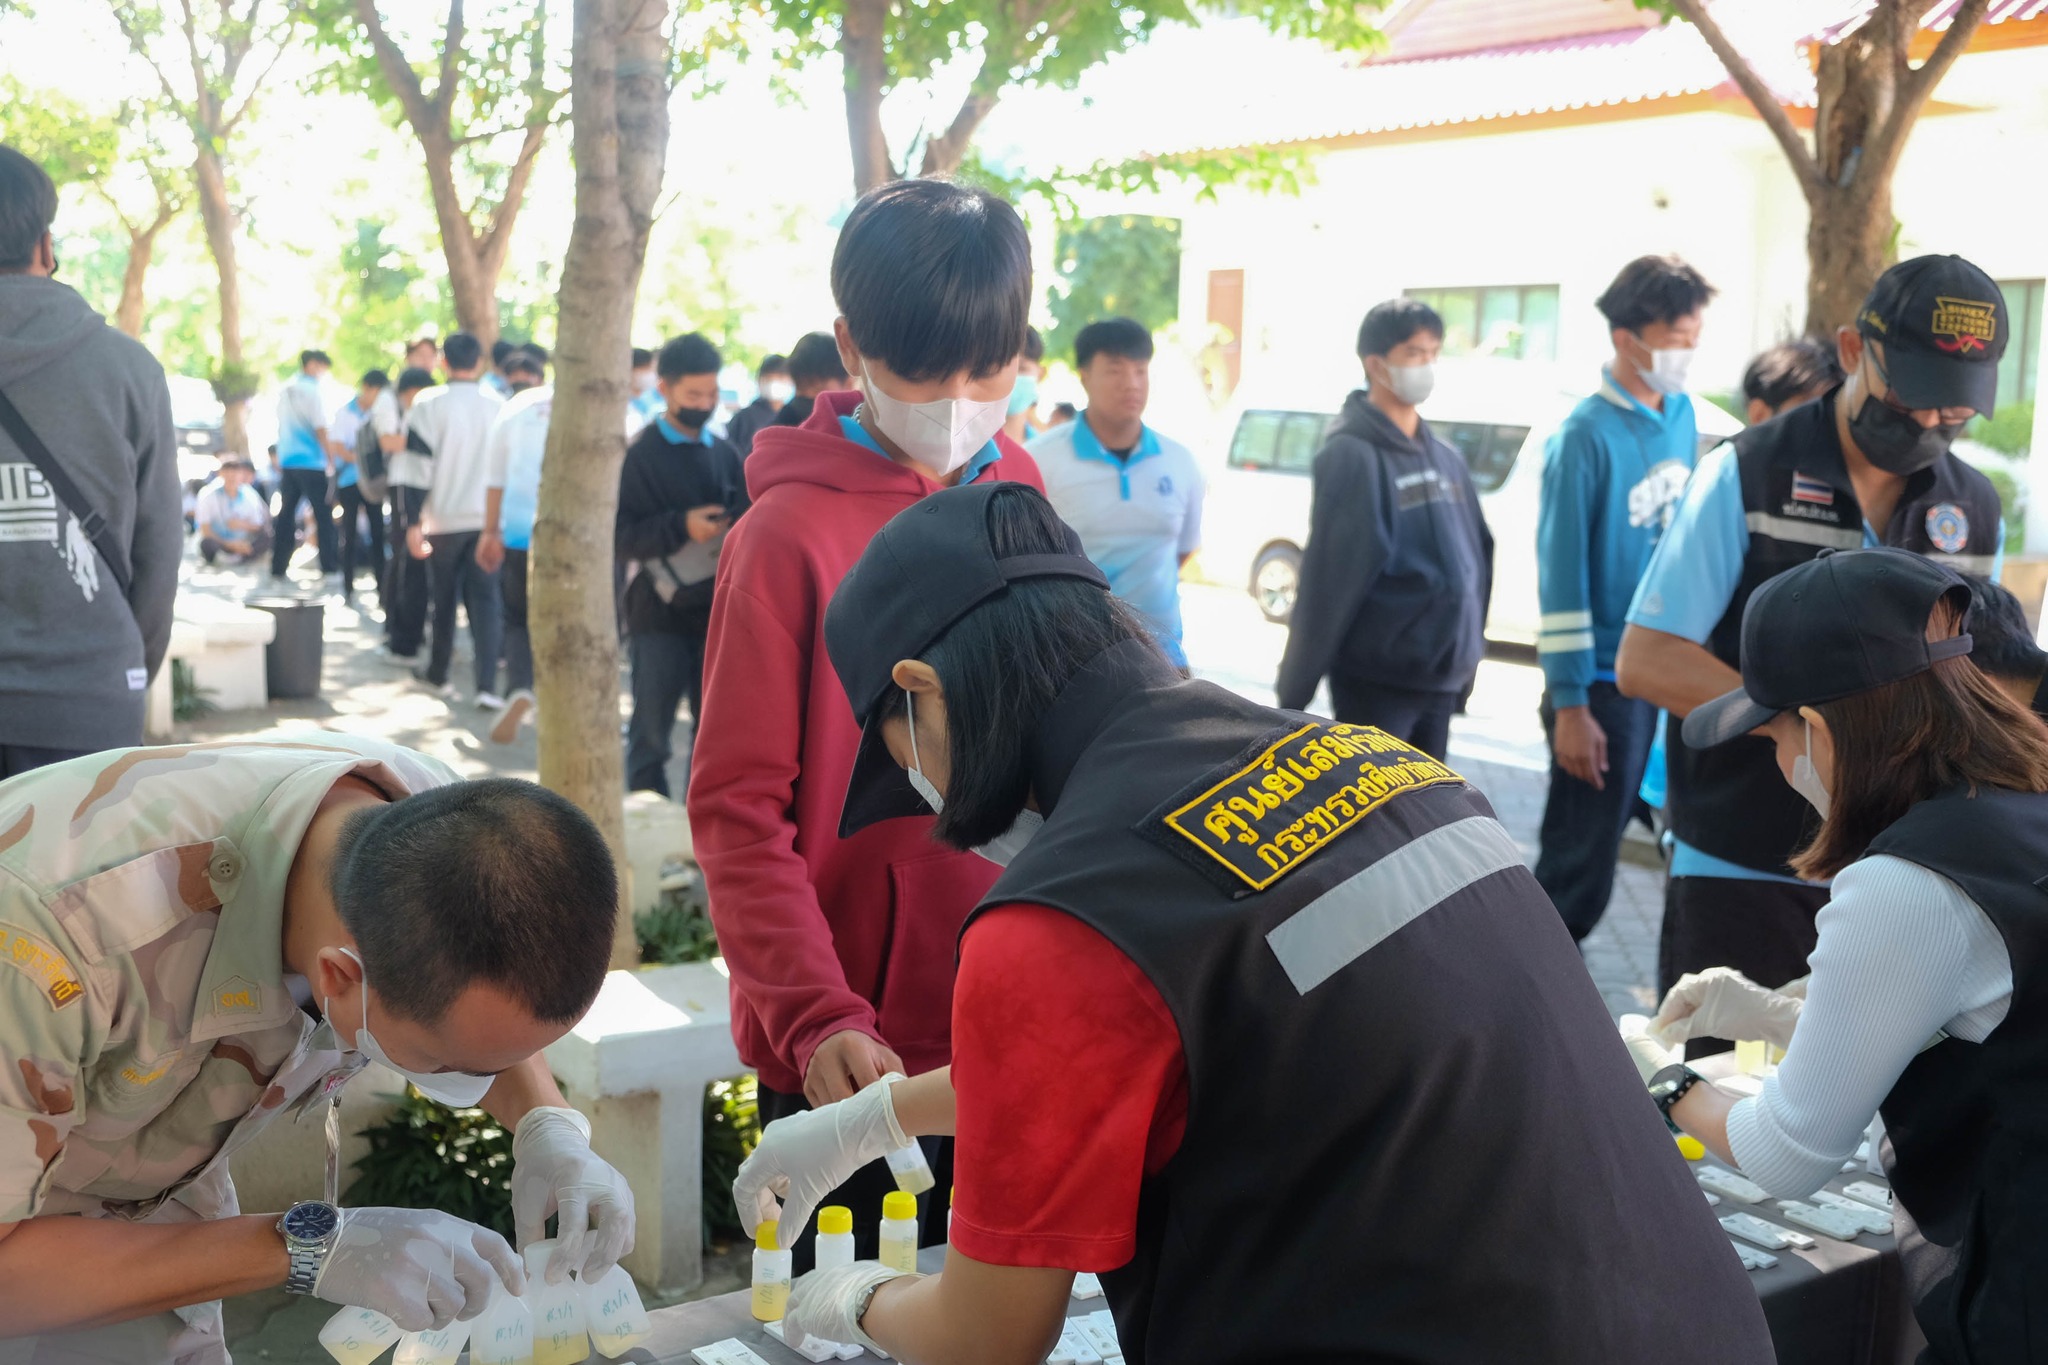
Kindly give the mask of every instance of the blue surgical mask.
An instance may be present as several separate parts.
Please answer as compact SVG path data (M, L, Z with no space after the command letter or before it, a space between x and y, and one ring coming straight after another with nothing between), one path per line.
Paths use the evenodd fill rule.
M428 1098L453 1109L475 1108L495 1082L496 1076L460 1072L412 1073L394 1063L372 1034L369 1024L367 980L365 975L363 986L363 1025L357 1033L353 1050L401 1075ZM341 951L362 965L362 959L352 948L342 947ZM328 1015L327 1002L323 1000L323 1015Z
M1039 394L1039 384L1038 377L1034 375L1020 374L1017 378L1008 403L1007 411L1009 416L1015 416L1026 412L1036 405Z

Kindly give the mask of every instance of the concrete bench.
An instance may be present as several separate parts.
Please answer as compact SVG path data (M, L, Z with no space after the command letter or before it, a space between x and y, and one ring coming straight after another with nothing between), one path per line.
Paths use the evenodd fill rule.
M246 607L230 599L181 585L174 610L174 621L166 660L152 683L147 714L147 731L150 739L169 739L173 726L170 662L177 659L190 666L195 684L220 711L260 709L268 703L264 649L275 636L276 618L266 612Z
M636 1194L637 1246L623 1263L637 1279L661 1292L688 1290L702 1283L702 1200L729 1198L729 1191L702 1189L704 1098L709 1083L744 1073L731 1037L728 981L722 961L611 972L595 1004L577 1027L547 1050L546 1056L569 1101L592 1119L594 1149L623 1173Z

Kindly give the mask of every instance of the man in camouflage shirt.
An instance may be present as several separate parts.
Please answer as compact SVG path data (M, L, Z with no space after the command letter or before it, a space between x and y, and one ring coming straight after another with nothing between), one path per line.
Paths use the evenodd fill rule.
M522 1244L559 1211L563 1268L599 1276L632 1245L633 1203L622 1177L590 1151L587 1121L566 1106L539 1053L588 1009L606 972L616 900L615 871L602 837L574 807L533 784L500 779L466 783L426 756L371 740L311 730L284 740L106 751L0 782L0 1365L86 1361L225 1363L218 1298L283 1284L420 1329L480 1313L495 1281L523 1290L519 1259L498 1235L433 1210L349 1209L322 1250L289 1254L277 1211L240 1217L227 1162L275 1117L313 1112L372 1058L387 1063L429 1092L485 1107L514 1134L513 1208Z

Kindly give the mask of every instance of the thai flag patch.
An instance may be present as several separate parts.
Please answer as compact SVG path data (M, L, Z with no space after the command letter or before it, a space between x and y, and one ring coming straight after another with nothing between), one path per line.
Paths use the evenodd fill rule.
M1796 502L1802 502L1820 506L1832 506L1835 495L1833 487L1828 483L1795 472L1792 485L1792 499Z

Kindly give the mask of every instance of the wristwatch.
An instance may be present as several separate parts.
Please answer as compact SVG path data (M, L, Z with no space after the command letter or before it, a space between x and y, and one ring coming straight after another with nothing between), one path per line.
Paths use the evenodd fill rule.
M338 1238L342 1220L341 1209L325 1201L302 1201L291 1206L278 1222L290 1259L285 1288L290 1294L308 1295L313 1292L322 1269Z
M1678 1063L1661 1068L1648 1082L1648 1092L1669 1124L1673 1106L1696 1085L1704 1082L1705 1078L1688 1066Z

